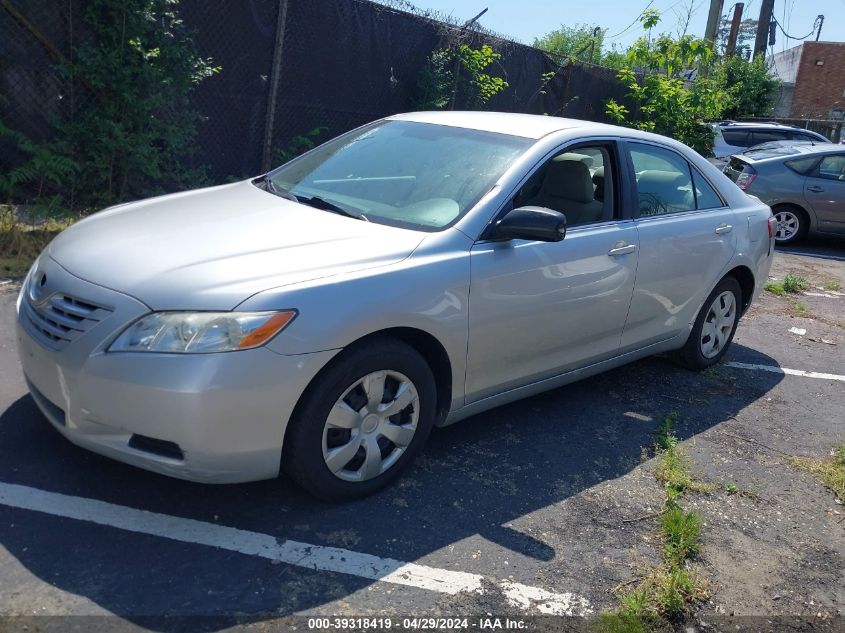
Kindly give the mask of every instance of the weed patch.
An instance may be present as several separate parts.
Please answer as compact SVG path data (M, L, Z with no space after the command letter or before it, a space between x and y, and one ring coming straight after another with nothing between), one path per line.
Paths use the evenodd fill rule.
M756 486L750 489L744 488L740 488L736 483L728 481L722 483L721 487L723 491L732 496L742 496L753 499L760 499L759 491Z
M837 291L841 290L841 283L837 280L829 280L823 283L823 287L825 290L832 291Z
M715 365L706 368L700 372L702 375L708 378L715 378L719 375Z
M797 293L807 288L808 284L804 277L788 274L784 277L782 285L785 292L792 293Z
M656 430L655 448L660 459L655 475L664 486L666 493L660 528L663 544L663 562L641 579L633 590L619 595L620 606L614 611L601 614L596 622L596 629L602 633L634 633L672 629L671 623L680 620L691 611L694 606L708 598L707 582L691 562L700 551L702 517L694 512L685 512L678 504L679 498L688 491L706 491L712 489L711 485L696 481L692 473L689 460L677 443L675 432L678 416L677 412L670 412L663 419Z
M664 553L665 559L676 566L680 565L687 559L696 556L699 550L701 519L697 513L683 511L676 505L672 504L663 515L662 531L665 538Z
M18 221L11 210L0 210L0 277L23 277L31 266L34 260L53 238L71 223L70 221L61 222L52 220L37 226L33 226Z
M656 432L655 447L656 451L660 451L667 450L674 447L677 443L675 435L675 426L679 417L677 412L671 411L664 416L660 423Z
M782 284L773 282L770 282L765 285L765 290L777 296L783 296L786 292Z
M845 504L845 444L836 447L833 457L826 459L822 459L803 457L791 457L787 460L794 466L810 472L829 488Z

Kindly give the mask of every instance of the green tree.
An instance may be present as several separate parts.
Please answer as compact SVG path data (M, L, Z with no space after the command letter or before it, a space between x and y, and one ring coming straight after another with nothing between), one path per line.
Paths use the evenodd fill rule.
M714 132L706 122L720 116L729 99L729 95L717 80L705 75L714 60L713 49L705 40L686 35L676 38L663 34L652 40L650 32L648 36L638 39L628 52L627 64L618 74L619 79L629 87L631 99L638 105L639 115L635 120L626 107L611 99L606 104L606 114L618 123L672 137L685 143L704 155L712 154ZM640 19L649 31L657 24L654 14L644 15Z
M540 49L554 53L564 58L615 68L621 68L624 61L625 53L614 45L608 49L604 48L606 31L595 25L577 24L575 25L563 25L541 37L534 40L533 46Z
M533 46L556 54L566 58L597 63L601 60L604 38L606 31L595 25L581 24L574 25L562 25L558 28L535 40Z
M740 22L736 46L736 54L746 59L750 57L753 42L756 36L758 20L748 18ZM731 21L729 17L723 16L720 21L716 36L717 51L724 56L730 31Z
M76 159L83 166L80 177L87 187L97 182L99 194L91 202L105 204L162 190L190 186L201 174L185 167L194 152L194 143L201 118L190 102L190 94L195 86L219 70L196 52L187 29L177 12L178 0L129 0L119 3L108 0L88 0L83 18L93 36L89 43L76 48L73 64L65 70L95 88L96 96L89 107L82 108L73 123L65 129L76 149Z
M761 117L770 115L781 82L769 75L762 55L758 55L753 61L747 61L740 57L733 56L722 59L714 74L716 80L728 94L729 97L721 116L725 118Z
M501 59L501 54L496 52L487 44L474 48L464 43L454 48L439 49L432 52L420 74L415 106L420 109L442 109L448 106L453 108L461 102L470 108L481 108L493 97L509 87L508 82L502 77L488 72L491 65Z

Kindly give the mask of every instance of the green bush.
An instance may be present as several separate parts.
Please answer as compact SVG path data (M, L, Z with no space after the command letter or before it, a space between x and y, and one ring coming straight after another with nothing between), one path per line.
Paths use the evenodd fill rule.
M606 114L617 123L672 137L688 145L703 155L712 155L715 133L706 122L720 117L729 98L728 94L714 78L705 76L713 61L714 55L710 42L687 35L677 38L667 35L651 38L650 32L648 37L639 38L628 52L626 65L618 72L618 77L630 90L629 95L639 108L639 117L632 118L627 108L611 99L606 104ZM645 27L650 30L658 21L660 16L645 11L641 19ZM693 70L699 72L695 81L688 82L683 74Z
M470 108L481 108L494 96L510 86L502 77L486 72L491 65L501 59L501 55L486 44L477 49L465 44L453 48L438 49L432 52L419 76L414 107L421 110L436 110L448 107L453 108L461 102Z
M717 82L729 96L720 118L736 119L746 117L764 117L771 114L775 98L781 82L769 75L762 55L758 55L754 60L748 61L740 57L734 56L723 58L717 66L714 75Z
M56 66L72 88L66 101L67 106L55 122L50 142L35 144L13 132L18 148L30 158L5 180L3 193L19 202L37 203L46 196L57 196L61 206L75 210L88 210L121 201L188 187L204 182L204 169L188 167L195 157L195 141L202 118L189 101L194 87L220 70L197 54L188 31L177 12L178 0L88 0L83 6L81 29L86 39L74 47L70 60Z

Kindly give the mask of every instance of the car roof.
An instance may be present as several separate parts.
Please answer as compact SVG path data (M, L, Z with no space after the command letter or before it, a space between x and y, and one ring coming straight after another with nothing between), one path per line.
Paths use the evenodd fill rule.
M387 117L388 120L402 120L472 129L537 139L555 132L578 128L588 132L632 136L631 129L583 120L550 116L515 113L509 113L482 111L429 111L400 114Z
M810 131L803 128L776 122L726 122L716 122L714 125L721 129L777 129L795 131Z
M834 151L838 152L845 151L839 145L832 143L816 143L818 144L795 145L769 149L763 149L755 151L746 151L736 155L747 159L751 162L758 162L773 159L793 159L801 157L810 157L817 154L825 154Z

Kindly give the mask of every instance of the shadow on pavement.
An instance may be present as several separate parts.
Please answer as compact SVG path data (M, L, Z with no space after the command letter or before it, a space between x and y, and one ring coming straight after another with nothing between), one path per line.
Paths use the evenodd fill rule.
M777 246L776 251L786 254L791 254L831 260L837 260L841 261L845 260L845 238L829 236L821 237L806 238L795 244Z

